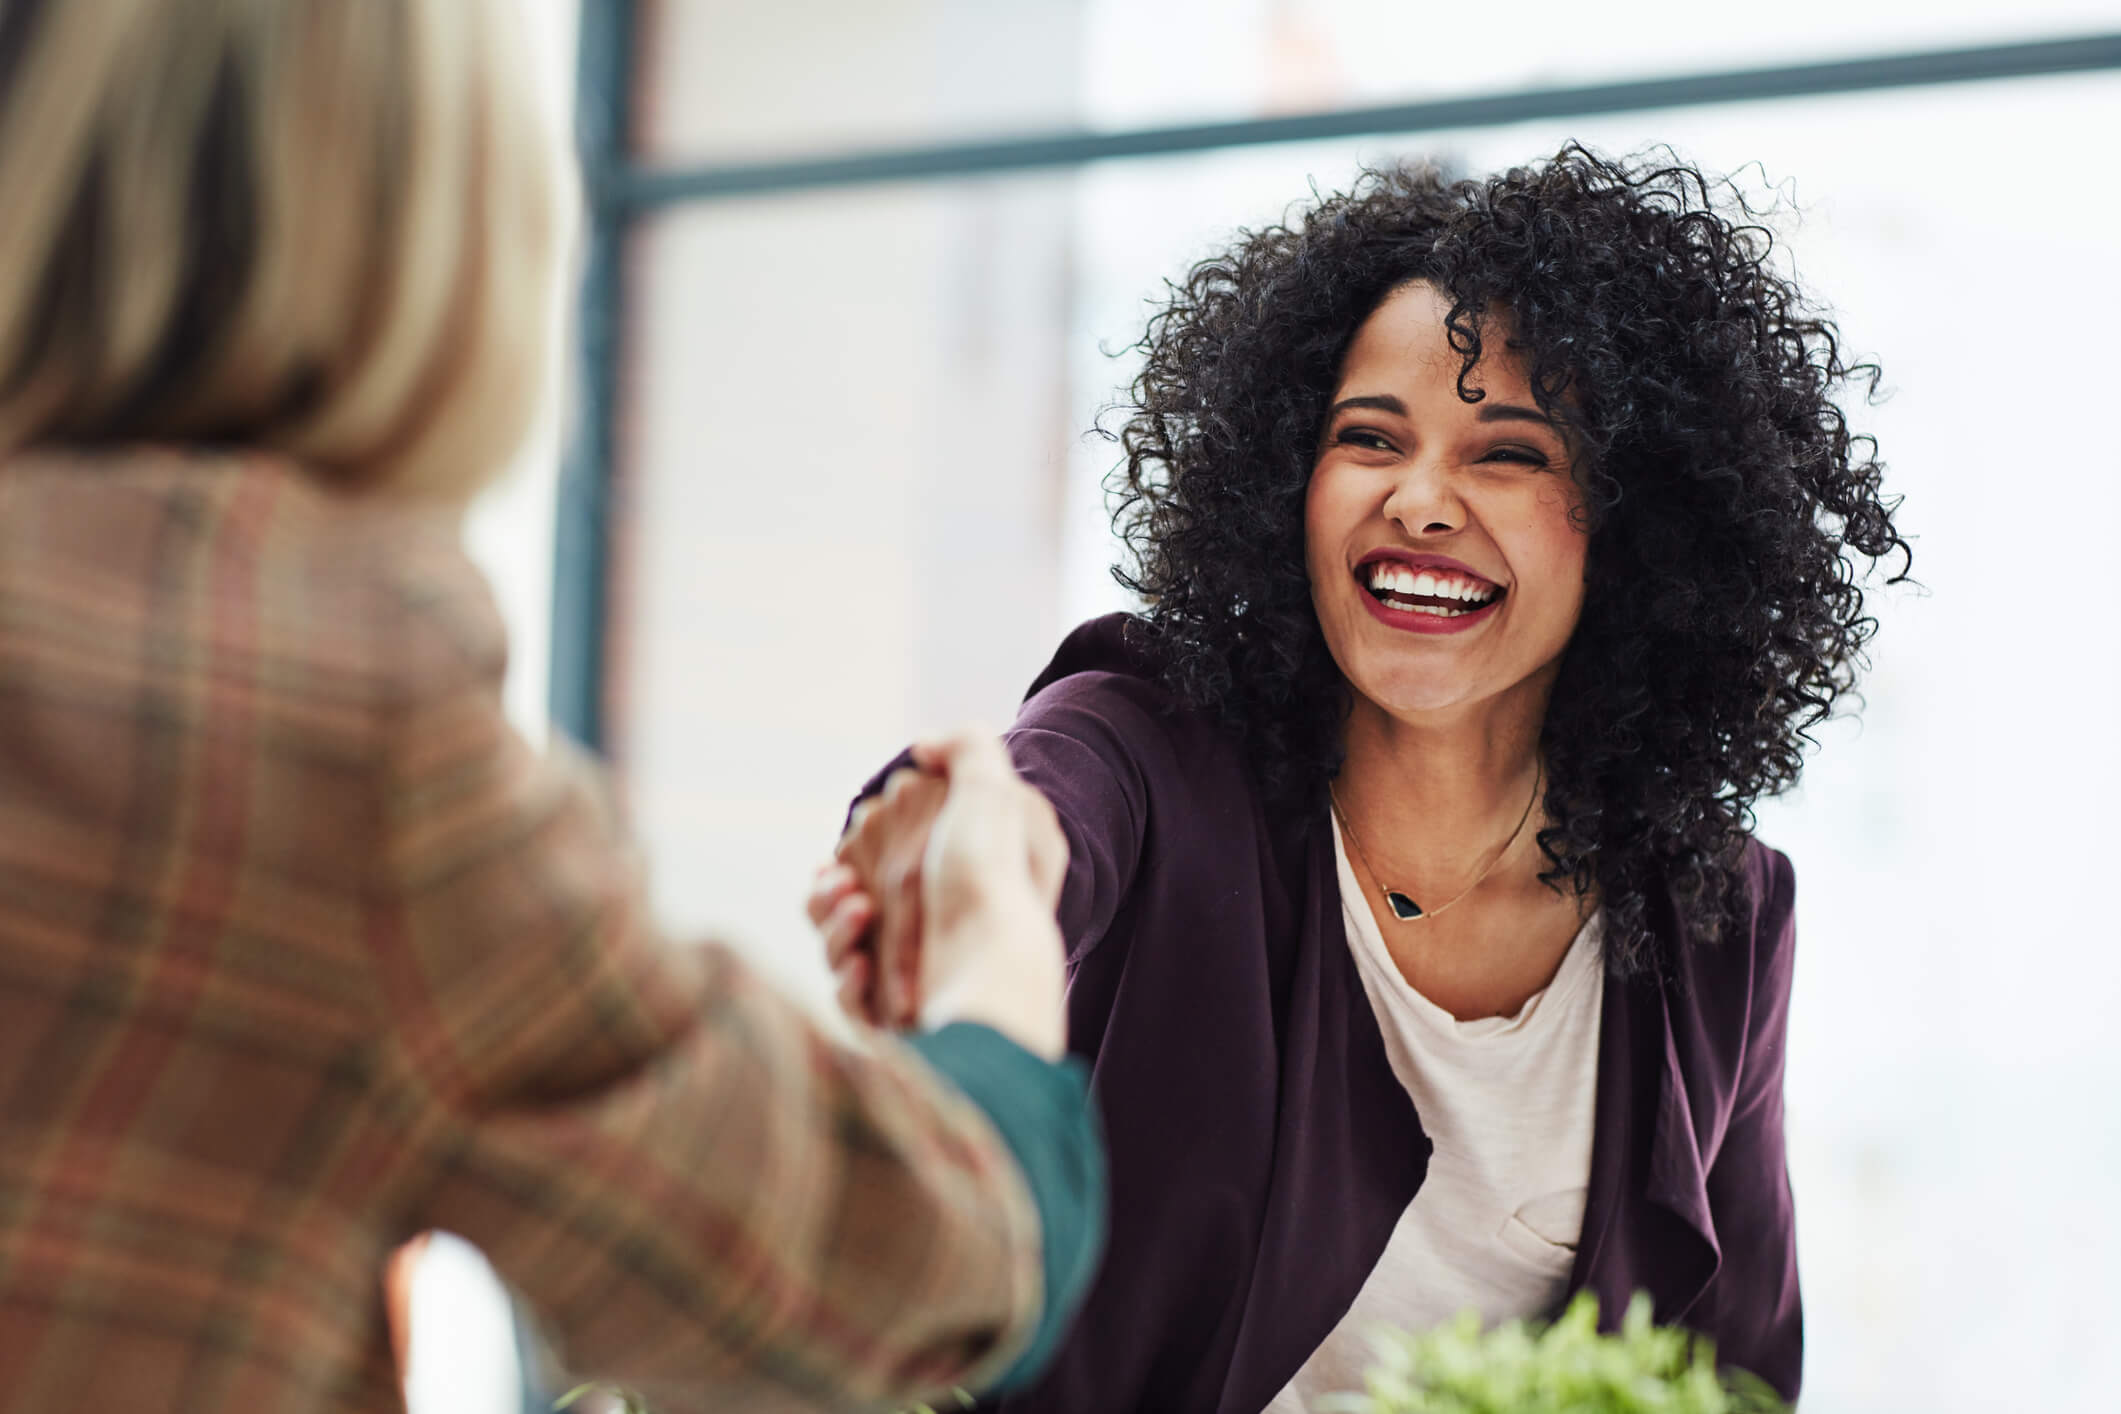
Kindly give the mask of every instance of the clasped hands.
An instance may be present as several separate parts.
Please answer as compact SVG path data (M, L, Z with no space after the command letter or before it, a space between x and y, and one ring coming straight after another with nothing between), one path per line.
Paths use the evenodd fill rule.
M857 1019L879 1027L934 1029L958 1020L989 1025L1034 1053L1056 1060L1065 1050L1063 951L1054 915L1069 850L1049 802L1019 778L1000 742L990 733L970 729L915 744L912 766L893 773L880 793L858 804L831 863L819 870L808 903L809 916L823 938L843 1009Z

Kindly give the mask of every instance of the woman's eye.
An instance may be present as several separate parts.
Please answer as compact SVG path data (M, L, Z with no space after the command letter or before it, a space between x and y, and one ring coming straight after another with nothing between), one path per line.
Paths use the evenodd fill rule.
M1348 428L1338 433L1335 440L1340 444L1360 447L1368 449L1388 451L1392 450L1390 442L1381 434L1372 430L1363 428Z
M1483 459L1487 461L1506 461L1534 467L1545 467L1549 461L1544 455L1529 449L1514 447L1500 447L1490 451Z

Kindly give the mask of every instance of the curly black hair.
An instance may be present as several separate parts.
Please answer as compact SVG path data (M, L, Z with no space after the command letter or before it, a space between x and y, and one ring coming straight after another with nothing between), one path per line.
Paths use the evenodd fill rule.
M1491 330L1524 360L1540 407L1572 431L1590 541L1583 615L1564 656L1545 724L1548 884L1602 895L1609 965L1619 974L1666 970L1671 959L1657 901L1668 897L1693 936L1712 941L1746 908L1741 859L1755 801L1795 784L1808 733L1852 687L1874 624L1861 581L1889 553L1911 566L1871 439L1852 434L1836 400L1851 383L1875 396L1877 366L1844 362L1837 328L1768 263L1774 240L1742 193L1668 154L1613 160L1571 143L1550 160L1480 180L1449 180L1432 168L1376 170L1283 223L1248 232L1173 285L1137 348L1145 357L1114 435L1125 455L1108 484L1131 563L1113 574L1146 601L1146 635L1175 694L1238 732L1274 798L1313 800L1338 769L1349 695L1315 617L1305 563L1305 500L1328 402L1353 333L1393 290L1426 280L1452 301L1446 329L1462 359L1460 395Z

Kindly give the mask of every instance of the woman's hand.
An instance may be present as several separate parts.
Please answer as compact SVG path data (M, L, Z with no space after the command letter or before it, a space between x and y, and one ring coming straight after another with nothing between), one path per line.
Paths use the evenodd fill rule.
M878 795L858 803L832 862L818 872L808 904L808 913L824 939L842 1007L851 1016L874 1025L903 1028L915 1022L919 989L922 861L931 828L949 787L942 777L909 767L893 773Z
M809 914L824 937L844 1007L856 1017L880 1025L937 1027L956 1019L988 1023L1036 1052L1057 1058L1064 1047L1061 946L1053 915L1068 858L1066 841L1045 798L1018 778L998 740L986 732L964 731L915 746L916 769L895 773L881 794L858 808L832 864L820 872L809 902Z
M989 1025L1035 1053L1057 1060L1066 1049L1064 954L1055 912L1068 861L1068 846L1050 802L1020 778L997 736L975 728L915 744L915 764L946 779L949 789L923 855L919 1022L931 1030L961 1019Z

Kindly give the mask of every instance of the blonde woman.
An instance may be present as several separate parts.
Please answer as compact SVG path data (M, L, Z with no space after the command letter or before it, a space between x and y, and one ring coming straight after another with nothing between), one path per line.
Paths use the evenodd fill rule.
M574 1369L641 1388L661 1410L834 1408L1028 1376L1084 1282L1096 1245L1101 1158L1079 1072L1066 1066L1054 904L1063 845L991 740L935 743L924 763L949 792L922 866L924 1035L855 1052L829 1043L724 950L665 947L584 773L529 751L502 717L502 636L485 587L456 547L453 512L511 452L548 380L547 318L567 227L556 144L508 44L522 20L497 0L0 0L0 892L0 1409L367 1411L399 1406L378 1277L392 1245L433 1226L469 1236L526 1296Z

